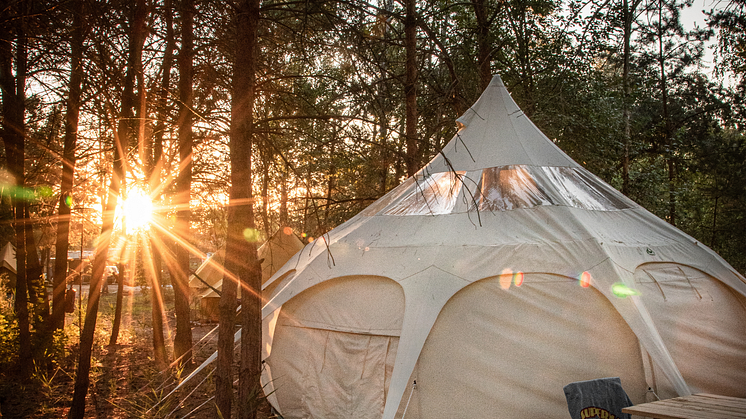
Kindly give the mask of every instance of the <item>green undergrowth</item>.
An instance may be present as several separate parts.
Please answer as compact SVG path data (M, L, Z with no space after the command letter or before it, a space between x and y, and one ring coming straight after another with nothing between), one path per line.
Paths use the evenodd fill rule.
M85 417L130 418L153 418L164 417L173 410L173 402L167 401L151 409L173 386L174 376L184 371L158 371L153 360L150 293L146 292L125 295L123 299L123 312L117 344L109 345L116 304L116 287L111 285L110 293L101 295L91 363L90 380ZM21 377L16 368L19 348L17 323L11 302L0 295L0 411L2 418L53 418L66 417L72 398L79 352L80 324L87 304L85 294L82 300L82 313L77 300L75 311L67 314L64 329L46 337L32 329L32 345L34 349L34 368L30 377ZM166 288L163 293L166 307L173 307L173 291ZM167 326L165 339L170 354L171 328ZM166 319L173 323L173 313L166 313Z

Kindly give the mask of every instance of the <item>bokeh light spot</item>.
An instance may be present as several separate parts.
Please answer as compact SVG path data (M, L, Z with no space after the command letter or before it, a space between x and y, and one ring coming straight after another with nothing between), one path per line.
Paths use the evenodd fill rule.
M253 243L258 242L260 238L260 234L259 230L251 228L246 228L243 232L244 239L249 242Z
M519 287L523 284L524 280L524 273L520 271L519 271L513 274L513 282L515 286Z
M283 233L286 235L291 235L293 231L291 227L284 227L283 229Z
M37 193L39 197L46 198L51 197L53 194L53 189L50 187L46 185L42 185L37 188Z
M619 298L625 298L634 295L640 295L640 292L622 283L618 282L612 285L611 290L614 295Z
M591 280L591 276L589 272L585 271L579 276L579 282L580 286L584 288L588 288L590 285Z

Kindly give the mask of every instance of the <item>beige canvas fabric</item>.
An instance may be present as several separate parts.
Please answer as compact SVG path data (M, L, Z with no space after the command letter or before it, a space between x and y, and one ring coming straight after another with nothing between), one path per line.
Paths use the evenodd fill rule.
M476 103L459 121L464 126L438 156L418 173L352 219L303 248L264 285L269 299L263 310L265 372L262 380L271 403L286 418L370 418L563 417L568 415L562 387L572 382L617 375L635 404L647 399L649 388L666 397L704 391L746 397L746 316L746 280L710 249L643 209L578 165L544 136L518 108L497 76Z
M257 256L262 262L262 284L266 283L270 277L303 247L302 241L289 230L285 231L281 228L257 249ZM223 265L225 249L222 248L206 259L189 278L189 285L193 298L198 300L204 298L216 298L220 296L213 289L221 290L224 272Z

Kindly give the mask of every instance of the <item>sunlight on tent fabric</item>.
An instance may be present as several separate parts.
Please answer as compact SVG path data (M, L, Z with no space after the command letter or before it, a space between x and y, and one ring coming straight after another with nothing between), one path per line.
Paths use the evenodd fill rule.
M120 213L122 214L123 220L126 224L127 231L128 235L141 230L148 230L151 222L152 222L153 204L148 194L138 188L131 190L127 197L121 205Z

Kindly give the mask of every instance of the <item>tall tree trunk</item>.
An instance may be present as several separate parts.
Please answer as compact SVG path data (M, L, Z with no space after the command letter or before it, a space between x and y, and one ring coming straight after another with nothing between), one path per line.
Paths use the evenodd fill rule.
M658 0L659 18L657 25L658 33L658 58L660 77L662 110L664 121L664 135L666 168L668 173L669 218L669 223L674 226L676 225L676 205L675 166L673 146L673 132L672 123L668 107L667 74L665 66L663 17L663 0Z
M88 302L83 329L80 340L80 350L72 403L68 415L69 419L83 419L85 414L85 400L90 382L90 376L91 358L102 282L109 249L111 243L114 224L114 214L118 201L120 191L121 181L124 174L123 153L123 148L119 138L123 130L121 126L130 122L125 120L120 123L120 135L115 135L114 166L114 173L112 177L105 209L103 214L101 235L96 250L93 263Z
M267 238L271 237L271 222L269 212L269 201L270 199L269 194L270 172L269 170L272 158L269 146L265 143L260 146L262 150L261 150L260 154L262 157L262 172L261 195L262 199L261 214L265 236Z
M631 35L632 20L633 14L630 8L627 0L623 0L624 27L623 38L623 70L622 77L623 99L622 103L623 107L622 115L624 124L623 140L622 179L622 193L629 196L629 175L630 153L631 129L631 116L629 100L630 100L630 84L629 77L630 73Z
M231 184L228 214L228 233L225 258L226 276L223 282L223 292L220 303L220 320L218 344L218 362L216 380L216 395L217 407L225 418L231 417L233 344L233 335L235 324L235 315L237 280L242 284L242 320L241 357L239 379L238 410L240 418L253 418L256 414L256 405L261 395L261 387L259 383L261 363L261 275L256 252L256 243L250 239L255 228L252 199L252 174L253 114L257 44L257 30L259 19L259 0L242 0L236 4L234 22L236 33L234 60L230 142L231 174Z
M26 255L26 275L30 299L33 307L34 321L36 330L43 333L44 331L42 326L47 323L49 315L49 308L44 281L42 275L43 269L39 259L38 248L34 233L33 224L28 203L24 209L24 219Z
M381 159L378 191L381 196L385 194L387 187L387 182L389 166L389 152L387 145L389 130L388 105L390 101L389 85L388 80L389 63L386 45L393 43L391 39L390 18L393 14L394 6L393 0L379 0L383 5L384 11L378 13L384 13L379 19L382 24L382 34L384 53L380 61L381 77L384 79L378 84L379 88L374 113L377 115L379 135L374 134L373 141L379 143L378 148Z
M15 24L0 26L0 87L2 87L3 139L8 170L16 183L11 198L15 236L17 270L15 307L19 329L19 369L23 376L30 376L32 368L31 345L28 304L28 285L26 271L26 239L25 218L27 202L22 193L25 184L24 165L25 155L24 132L25 134L24 109L25 85L27 69L27 42L25 36L23 13L20 9L23 4L19 3L4 10L2 14L9 13L17 16L2 16ZM13 72L14 56L15 58L15 78Z
M73 13L73 24L71 38L71 71L69 85L62 166L62 176L60 188L60 200L58 206L58 213L55 250L55 259L53 289L53 311L51 323L52 328L59 329L64 328L65 310L65 298L67 267L67 256L69 248L69 236L71 216L72 194L76 158L75 153L77 140L80 104L84 72L82 64L83 52L83 41L85 37L86 27L83 0L75 0L72 5Z
M622 179L622 194L629 195L629 173L630 159L631 137L631 82L630 78L631 54L631 44L633 25L636 18L637 10L642 0L632 0L631 4L628 0L623 0L623 16L624 20L623 37L623 70L622 77L623 99L622 103L623 107L623 121L624 125L623 138Z
M255 225L252 201L252 171L251 166L254 131L253 124L253 110L255 98L255 83L258 48L257 37L260 13L260 0L245 0L240 3L237 15L237 51L246 51L236 59L234 70L234 94L241 95L234 98L233 107L232 118L237 123L232 127L239 127L236 152L245 154L244 166L232 180L247 183L241 192L237 191L236 195L247 198L240 211L235 214L234 221L239 226L244 226L248 230L253 230ZM264 399L260 382L262 330L261 267L257 257L257 243L243 240L240 246L232 247L231 260L239 260L240 255L245 255L245 261L237 271L241 280L242 330L240 370L239 374L238 413L240 419L253 419L257 417L257 410ZM236 78L236 69L239 74L246 74ZM235 154L231 153L232 162Z
M285 227L289 225L288 206L288 202L287 167L284 167L281 176L281 192L279 212L279 223L280 227Z
M336 152L336 141L332 141L330 145L329 155L330 157L329 162L330 160L328 179L326 195L325 200L326 202L324 216L325 231L331 223L329 221L330 210L332 205L332 196L336 186L335 184L337 176L337 169L333 159L334 159Z
M96 248L92 270L88 303L80 344L80 350L72 403L68 415L69 419L83 419L85 412L85 401L90 383L91 358L102 282L113 234L115 210L118 204L122 186L125 176L125 160L132 131L133 106L135 105L134 85L135 75L135 62L141 58L143 41L137 40L138 27L145 24L146 13L144 7L144 0L138 0L134 8L131 20L130 35L129 57L122 98L122 110L117 130L114 135L113 170L108 196L102 217L101 235Z
M490 62L491 52L491 46L489 42L489 37L490 23L487 14L487 10L485 0L471 0L477 22L477 55L477 60L481 90L485 90L491 81L492 75Z
M406 167L408 176L413 176L419 168L417 130L417 96L416 87L417 77L416 54L416 30L417 26L416 9L416 0L406 0L405 31L406 69L406 78L404 87L406 100L406 125L405 129L406 141Z
M173 11L172 0L166 0L164 5L165 13L166 35L166 46L163 59L161 84L157 101L158 116L156 126L154 130L153 151L153 160L155 164L154 174L150 177L151 187L150 185L151 192L157 189L160 184L160 171L163 164L162 160L163 156L163 139L167 125L166 123L169 114L168 109L168 100L171 80L170 76L173 65L175 45L175 37L173 23Z
M162 77L157 109L158 115L156 127L154 131L151 163L151 167L147 174L149 181L149 191L151 199L155 202L161 201L161 172L163 168L163 141L168 113L168 99L170 87L170 75L174 60L173 53L175 46L175 37L173 25L173 4L171 0L165 0L166 47L162 67ZM151 298L153 344L156 363L161 359L165 364L167 357L164 334L164 304L162 298ZM159 290L163 283L162 276L163 257L158 247L162 241L160 231L153 229L150 233L150 244L153 266L152 290ZM160 296L160 292L156 295Z
M113 322L111 336L110 335L109 345L116 345L117 342L121 324L122 311L124 291L125 273L125 269L123 264L117 264L118 272L116 275L117 281L117 291L115 313L115 317Z
M192 112L193 92L192 88L193 58L193 23L194 5L193 0L183 0L181 5L182 23L182 46L178 57L179 75L179 88L180 104L178 126L180 165L180 169L176 185L177 190L176 195L177 214L176 227L182 243L177 243L175 250L178 267L173 277L175 296L176 330L174 341L174 358L180 359L180 363L191 363L192 334L190 320L188 276L190 271L189 262L189 252L186 245L190 239L190 191L192 179Z
M128 128L126 136L120 136L120 140L124 141L122 156L126 156L130 137L133 133L137 133L138 145L139 150L143 141L144 129L145 99L145 89L143 75L142 55L143 47L147 33L147 8L144 0L137 0L134 5L131 26L127 76L125 82L125 97L123 97L123 116L129 119L125 123ZM113 322L112 332L109 342L110 346L116 344L120 328L123 297L123 286L118 285L117 289L118 295L116 301L115 316ZM126 176L122 175L120 187L123 193L126 188ZM137 81L138 89L137 101L135 102L134 85ZM137 116L136 126L132 120L133 112L132 107L136 109L133 114ZM125 278L125 272L120 272L120 277Z

